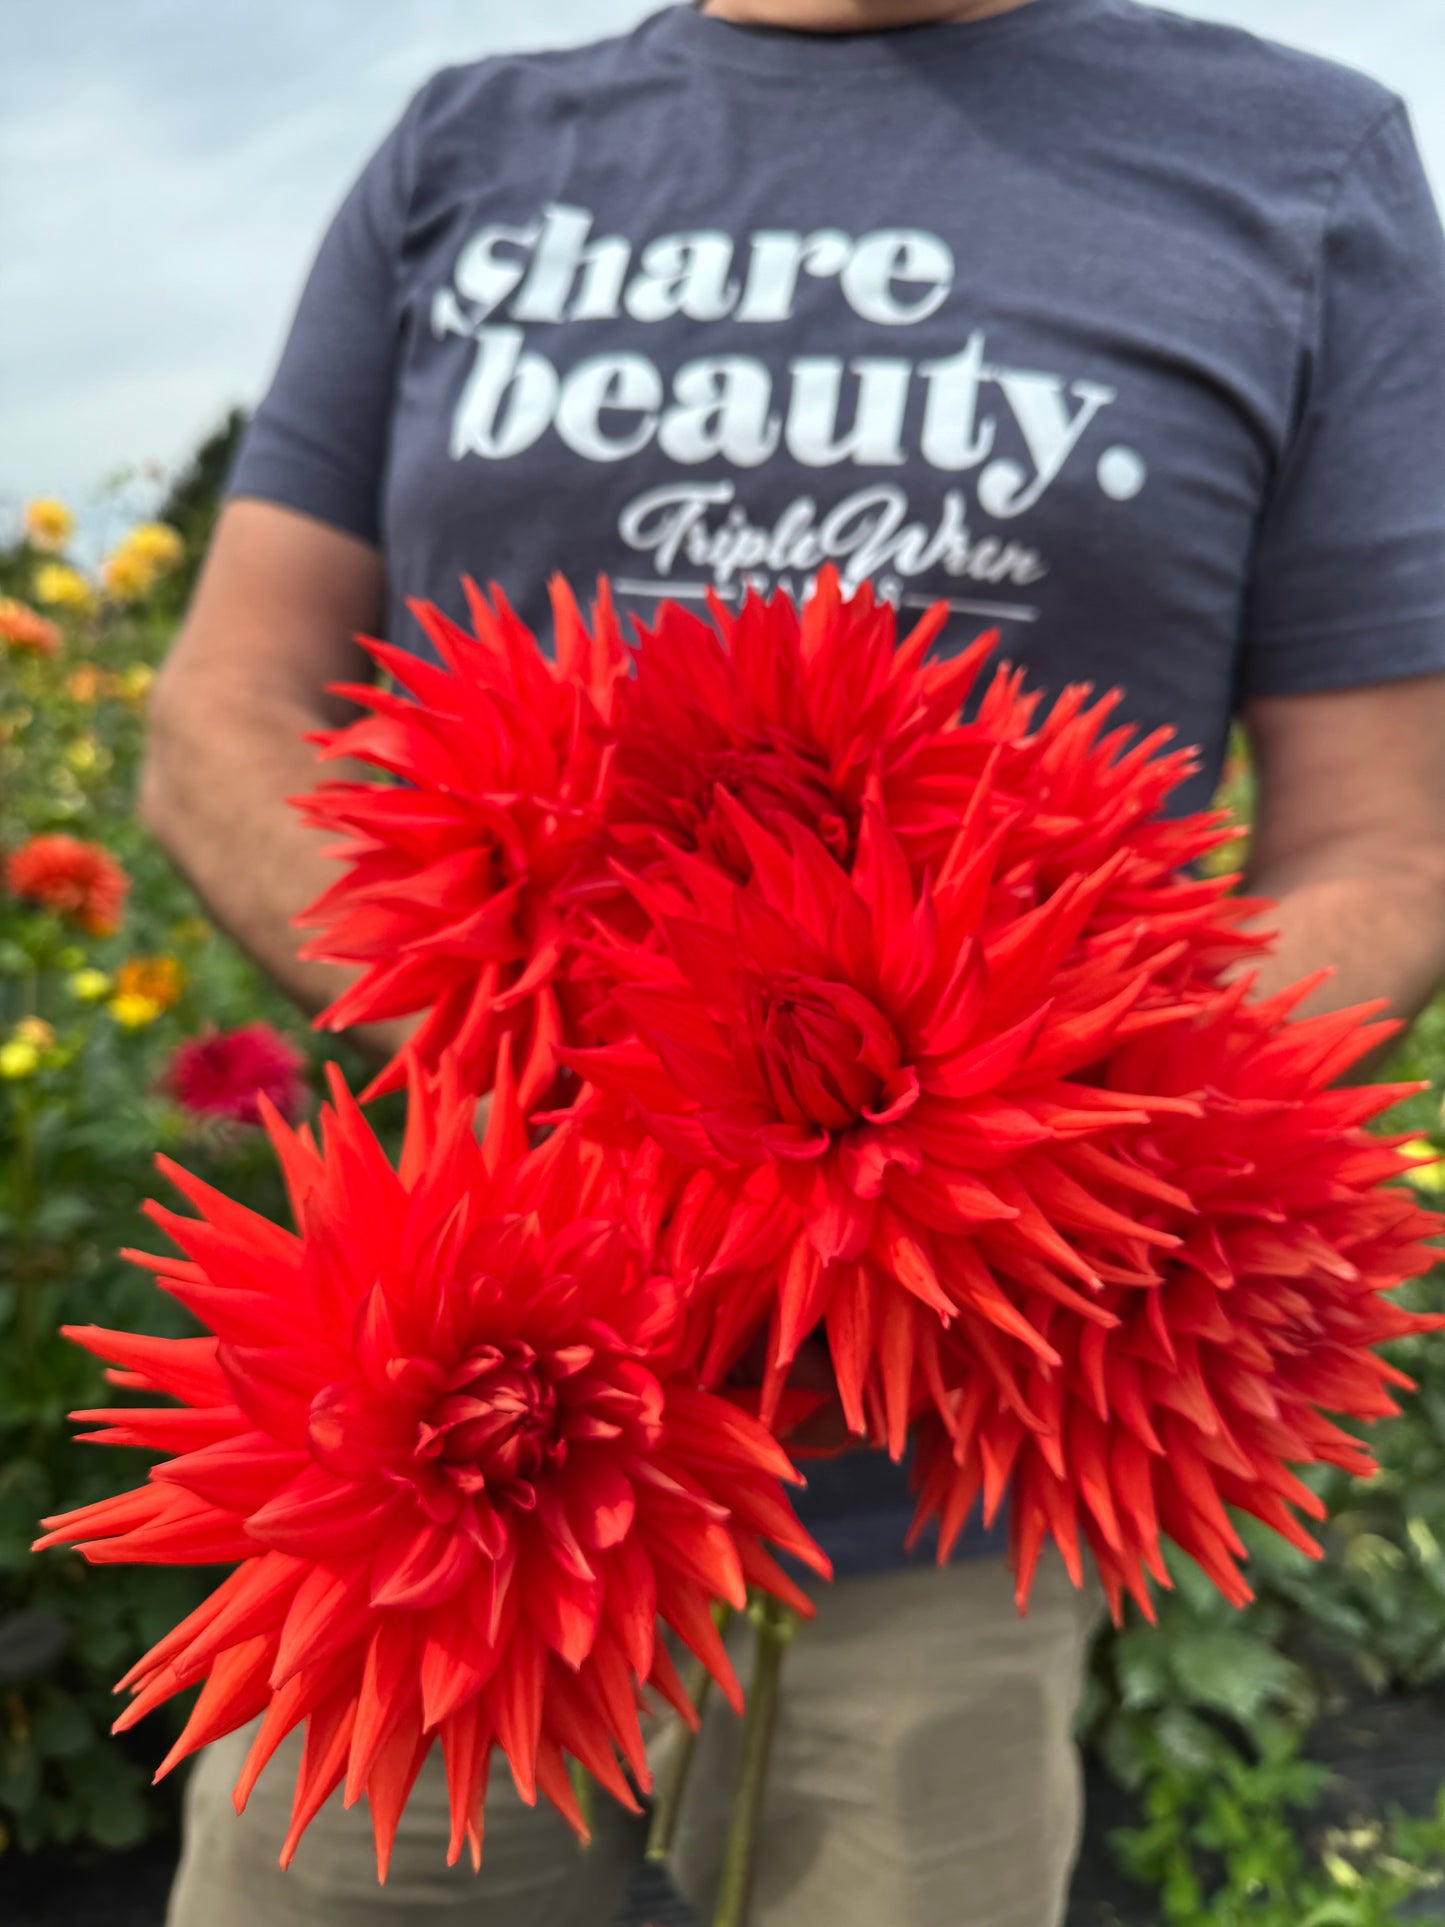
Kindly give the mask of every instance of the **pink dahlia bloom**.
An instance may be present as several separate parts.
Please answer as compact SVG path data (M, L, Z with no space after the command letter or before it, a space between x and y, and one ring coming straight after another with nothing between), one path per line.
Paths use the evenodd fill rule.
M305 1056L293 1043L262 1021L228 1031L212 1031L179 1045L161 1082L178 1106L198 1117L217 1118L240 1124L260 1123L259 1099L264 1096L284 1118L293 1122L303 1108Z

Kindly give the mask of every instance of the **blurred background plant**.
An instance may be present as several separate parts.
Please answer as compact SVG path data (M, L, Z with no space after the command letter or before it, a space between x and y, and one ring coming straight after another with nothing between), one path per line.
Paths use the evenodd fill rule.
M1249 1518L1234 1521L1250 1548L1255 1601L1242 1612L1229 1607L1188 1558L1170 1555L1174 1589L1161 1597L1155 1626L1131 1607L1122 1628L1102 1633L1078 1729L1092 1757L1127 1795L1140 1824L1118 1830L1111 1841L1122 1868L1151 1891L1136 1918L1186 1927L1364 1927L1401 1918L1445 1918L1445 1698L1436 1688L1445 1678L1445 1348L1437 1338L1397 1344L1392 1355L1417 1385L1371 1436L1381 1473L1366 1484L1324 1467L1305 1476L1329 1507L1315 1563ZM1425 1012L1379 1077L1421 1087L1394 1106L1379 1128L1405 1137L1416 1162L1410 1182L1437 1207L1445 1190L1445 999L1443 995ZM1240 822L1241 839L1216 855L1219 873L1244 868L1254 784L1244 743L1232 743L1219 800ZM1445 1267L1409 1287L1410 1302L1445 1310ZM1397 1812L1394 1792L1412 1809Z
M310 1067L323 1054L302 1020L206 921L195 899L136 820L133 805L148 691L204 547L235 426L229 423L179 480L160 514L121 528L93 569L72 554L73 520L63 503L35 500L0 558L0 1848L32 1849L82 1838L116 1849L136 1841L168 1811L145 1787L160 1736L122 1747L109 1738L113 1679L187 1607L187 1576L143 1569L92 1573L74 1557L30 1556L37 1518L115 1489L118 1470L74 1440L68 1411L126 1401L59 1332L67 1322L184 1330L185 1320L118 1252L157 1243L138 1208L159 1186L151 1161L163 1149L261 1209L282 1207L245 1082L262 1082L292 1112L311 1105Z

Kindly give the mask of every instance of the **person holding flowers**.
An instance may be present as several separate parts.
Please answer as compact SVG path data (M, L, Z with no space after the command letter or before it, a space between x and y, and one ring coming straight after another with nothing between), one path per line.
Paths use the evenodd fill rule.
M1310 1063L1284 1061L1275 1006L1221 1072L1245 1145L1219 1178L1220 1210L1249 1217L1250 1103L1293 1108L1355 1169L1353 1098L1322 1087L1359 1056L1330 1014L1377 998L1408 1020L1445 971L1445 250L1401 103L1359 76L1125 0L717 0L664 9L619 41L449 70L424 87L344 203L323 245L274 384L252 427L185 631L155 686L143 811L221 922L302 1004L366 1024L388 1058L440 997L412 939L449 899L404 899L379 858L369 921L301 951L294 919L335 880L325 850L347 801L298 817L287 802L315 781L307 735L325 734L341 785L371 756L395 769L406 718L380 704L346 737L372 666L357 632L382 635L399 678L457 673L467 573L495 579L522 621L545 627L547 577L609 575L623 615L755 586L801 590L826 564L906 611L946 602L945 655L991 625L1036 687L1120 686L1119 719L1201 747L1166 804L1181 813L1208 801L1236 717L1249 732L1259 784L1249 888L1276 900L1261 995L1314 973ZM770 1352L740 1365L762 1402L829 1391L886 1437L902 1321L874 1360L847 1308L880 1263L928 1296L919 1235L884 1206L948 1139L898 1040L966 966L969 889L946 840L921 904L909 854L943 832L920 803L893 846L865 826L870 798L815 812L822 856L781 849L716 794L806 802L814 767L711 738L694 718L676 753L622 771L636 818L741 873L723 887L680 861L638 885L638 908L679 938L646 967L597 938L589 956L639 1038L588 1054L591 1133L635 1155L618 1092L640 1093L662 1151L765 1172L748 1238L789 1254ZM837 1574L791 1663L754 1898L757 1927L1055 1927L1080 1821L1069 1726L1096 1602L1044 1555L1020 1620L1002 1538L968 1522L948 1453L923 1436L920 1468L956 1557L943 1575L902 1558L912 1507L903 1470L880 1452L813 1462L799 1514ZM249 1740L228 1738L196 1770L172 1927L272 1920L601 1922L622 1890L630 1843L610 1817L580 1859L516 1797L494 1797L479 1885L433 1870L458 1826L440 1773L424 1763L378 1892L360 1817L323 1807L285 1880L273 1869L286 1795L263 1779L239 1824L228 1796ZM1202 1278L1246 1277L1225 1376L1255 1407L1260 1455L1310 1433L1309 1401L1371 1406L1378 1383L1299 1380L1300 1411L1273 1409L1246 1380L1295 1302L1268 1290L1281 1258L1263 1231L1199 1251ZM1050 1208L1087 1214L1093 1282L1121 1291L1159 1241L1186 1246L1198 1209L1163 1168L1143 1241L1127 1181L1076 1150L1045 1159ZM1083 1131L1072 1082L1091 1040L1083 992L1068 975L1015 1017L1017 1059L1042 1050L1056 1085L992 1116L990 1132ZM997 1376L1033 1416L1059 1352L972 1277L948 1281L979 1357L1017 1342L1030 1356ZM676 1870L704 1906L718 1878L730 1730L710 1713ZM969 1212L1037 1284L1035 1201L1002 1184L915 1194L918 1214ZM712 990L735 915L769 932L771 968L829 992L733 1004ZM518 1074L544 1082L554 1045L544 942L502 993L538 1012ZM597 773L539 706L524 768L553 774L573 810ZM839 759L888 689L840 656L831 717ZM1019 1503L1044 1516L1059 1472L1003 1415L989 1447L1020 1464ZM1148 1038L1146 1011L1120 1062L1158 1097L1203 1075ZM966 1062L944 1008L931 1049L955 1105L1018 1064ZM373 1467L379 1449L338 1379L322 1428L333 1457ZM1231 1529L1202 1486L1181 1533L1228 1585ZM1389 1269L1394 1229L1373 1219L1334 1271L1342 1285ZM1110 1590L1153 1556L1155 1526L1112 1518ZM1099 1309L1050 1278L1086 1387ZM1130 1460L1095 1471L1093 1404L1066 1416L1090 1484L1133 1490ZM1174 1354L1172 1391L1207 1428L1221 1381ZM1105 1388L1164 1443L1179 1426L1127 1373ZM1278 1174L1300 1213L1333 1209L1313 1164ZM931 932L926 982L888 951L902 927ZM696 667L704 640L669 614L654 631ZM497 919L437 947L430 961L499 942ZM492 1065L500 1046L479 1009L457 1033ZM1159 1132L1165 1155L1198 1163L1187 1119ZM1226 1492L1249 1471L1222 1442L1211 1463ZM853 1115L869 1119L868 1157L833 1142ZM696 1249L707 1227L700 1182L679 1246ZM104 1532L152 1529L145 1508L105 1515ZM216 1690L249 1707L258 1682L239 1670ZM845 888L826 864L830 836L860 873ZM1203 1308L1196 1349L1230 1350ZM559 601L558 655L582 647ZM645 696L669 716L667 666ZM294 1172L318 1155L277 1136ZM718 705L742 699L708 661ZM606 660L585 695L606 711ZM556 853L539 828L526 863ZM441 605L423 630L409 599Z

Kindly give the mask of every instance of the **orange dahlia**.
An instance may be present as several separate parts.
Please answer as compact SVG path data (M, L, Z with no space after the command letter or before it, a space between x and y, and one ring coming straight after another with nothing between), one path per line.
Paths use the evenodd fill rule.
M1391 1029L1350 1011L1290 1022L1290 1012L1311 984L1252 1006L1243 982L1184 1021L1135 1037L1112 1058L1105 1081L1180 1101L1116 1132L1105 1157L1094 1147L1071 1178L1049 1148L1023 1159L1020 1181L1097 1277L1098 1319L1058 1302L1035 1313L1056 1358L1002 1335L995 1343L1007 1370L989 1369L953 1334L942 1340L940 1370L950 1395L919 1429L917 1529L937 1515L945 1557L980 1494L990 1518L1008 1490L1019 1599L1025 1604L1042 1543L1055 1539L1077 1581L1088 1548L1117 1615L1126 1590L1152 1618L1146 1574L1167 1585L1160 1535L1174 1539L1236 1604L1251 1597L1237 1565L1245 1550L1226 1508L1248 1512L1311 1554L1321 1550L1295 1517L1324 1515L1297 1469L1329 1463L1360 1477L1375 1469L1368 1449L1335 1419L1373 1420L1396 1411L1389 1392L1410 1382L1375 1350L1383 1342L1445 1324L1401 1309L1382 1295L1436 1261L1425 1242L1445 1226L1392 1180L1409 1168L1400 1144L1361 1128L1403 1093L1398 1088L1328 1088ZM1023 1304L1026 1280L1002 1264L993 1273L1013 1304Z
M115 993L120 996L142 998L156 1005L163 1011L175 1007L185 987L185 974L177 958L169 954L149 956L135 956L125 960L115 974Z
M485 1144L450 1071L431 1091L416 1084L400 1167L393 1170L337 1075L317 1142L267 1115L299 1230L287 1232L163 1162L200 1217L150 1212L187 1258L140 1258L211 1333L177 1341L83 1328L69 1335L114 1365L116 1381L179 1403L76 1414L100 1427L92 1438L169 1454L139 1489L49 1521L43 1545L76 1544L93 1563L239 1563L211 1597L130 1670L124 1728L177 1692L205 1683L166 1768L213 1739L264 1714L236 1791L240 1804L287 1731L305 1724L304 1751L283 1864L312 1817L338 1787L369 1802L383 1878L399 1816L425 1755L441 1742L453 1814L450 1857L480 1852L488 1763L500 1747L525 1801L542 1792L584 1833L564 1761L569 1753L626 1805L650 1782L638 1720L638 1687L647 1682L689 1715L657 1618L700 1657L735 1702L739 1693L709 1610L756 1583L807 1608L762 1544L764 1536L823 1573L827 1564L794 1520L779 1482L797 1477L764 1428L721 1398L698 1391L674 1370L678 1296L622 1221L626 1172L564 1130L528 1154L506 1054Z
M58 626L25 604L13 598L0 595L0 643L17 652L29 652L52 657L60 654L61 636Z
M557 657L550 663L498 593L493 607L468 584L476 635L468 635L435 609L418 604L415 612L445 666L438 667L377 641L366 644L375 660L417 699L362 685L343 689L370 713L361 720L317 737L324 758L355 758L387 773L387 783L332 782L297 803L312 823L341 835L346 872L300 919L319 930L302 955L361 968L358 979L319 1020L336 1028L426 1011L409 1048L429 1068L451 1049L465 1081L478 1092L491 1087L501 1038L515 1036L522 1103L530 1108L554 1080L556 1047L566 1029L557 980L568 946L566 894L596 837L608 764L606 725L626 661L609 594L603 584L589 634L570 591L559 580L553 587ZM400 1056L372 1084L369 1095L400 1086L406 1074Z
M119 926L130 882L124 870L102 847L64 833L36 835L9 856L4 869L7 888L17 897L39 903L78 924L93 936L111 935Z

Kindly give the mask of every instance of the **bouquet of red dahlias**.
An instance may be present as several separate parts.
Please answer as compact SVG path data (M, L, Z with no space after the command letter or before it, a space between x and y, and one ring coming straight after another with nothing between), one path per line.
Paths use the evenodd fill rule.
M244 1788L290 1726L308 1723L292 1840L335 1786L371 1800L382 1858L422 1756L439 1736L453 1793L454 1853L478 1837L487 1758L500 1746L520 1786L574 1813L564 1755L625 1801L649 1784L634 1700L644 1686L691 1712L653 1623L659 1616L735 1692L709 1607L757 1590L799 1612L809 1603L763 1542L826 1570L781 1497L790 1428L825 1402L855 1439L913 1460L919 1528L937 1518L944 1557L973 1507L1008 1508L1020 1606L1049 1539L1079 1582L1089 1554L1117 1615L1129 1593L1147 1614L1169 1536L1233 1599L1247 1598L1233 1508L1311 1548L1309 1464L1369 1470L1368 1451L1338 1420L1377 1418L1403 1379L1375 1348L1433 1324L1384 1295L1428 1266L1437 1221L1390 1181L1406 1167L1396 1144L1363 1128L1398 1092L1334 1084L1389 1032L1371 1009L1298 1020L1294 994L1250 999L1260 905L1195 866L1232 833L1221 816L1166 814L1193 756L1115 723L1118 699L1069 688L1048 708L1006 667L978 687L994 638L937 662L940 609L898 643L892 610L824 575L800 611L781 595L700 619L669 606L629 649L603 589L590 628L561 584L550 658L501 600L470 592L474 634L420 608L437 662L368 645L405 692L352 687L363 718L319 739L323 755L373 764L379 780L326 783L300 807L339 841L344 873L308 915L311 954L360 972L323 1021L339 1026L418 1013L414 1040L372 1088L411 1082L411 1134L394 1173L340 1087L317 1146L272 1120L299 1227L287 1234L184 1180L202 1219L161 1219L189 1259L153 1262L216 1336L180 1344L80 1333L135 1385L178 1395L187 1410L99 1413L104 1437L176 1453L144 1491L52 1523L93 1558L239 1559L236 1575L131 1674L136 1712L205 1677L181 1752L265 1711ZM826 1346L832 1391L801 1393L790 1381L805 1341ZM720 1920L742 1918L750 1783ZM486 1144L472 1143L470 1103L496 1086ZM771 1703L775 1639L763 1645L763 1710Z
M403 785L327 784L302 804L314 821L348 833L346 874L312 911L313 955L364 966L332 1021L397 1015L399 981L428 986L420 1056L456 1049L479 1090L509 1024L529 1040L529 1096L649 1179L632 1200L679 1287L699 1381L718 1389L762 1346L761 1418L776 1429L790 1369L805 1338L824 1336L846 1428L899 1457L915 1437L921 1523L941 1515L945 1553L974 1504L1009 1507L1021 1604L1043 1540L1054 1539L1077 1575L1087 1546L1117 1611L1127 1589L1147 1611L1162 1531L1193 1554L1231 1597L1245 1597L1229 1505L1311 1544L1292 1512L1318 1509L1291 1465L1369 1463L1362 1447L1325 1416L1378 1417L1399 1377L1373 1347L1426 1325L1381 1295L1426 1267L1437 1221L1388 1180L1405 1167L1394 1145L1361 1129L1400 1092L1330 1086L1390 1032L1372 1010L1293 1020L1300 995L1252 1003L1246 967L1269 943L1251 926L1266 908L1196 866L1234 833L1221 815L1165 813L1195 756L1115 724L1119 698L1070 687L1048 708L1005 666L976 688L995 638L935 662L941 607L898 642L892 609L824 574L800 611L782 594L700 619L670 605L627 652L604 588L590 635L559 586L556 662L548 662L507 608L471 592L475 639L422 610L445 670L375 647L417 700L356 691L373 715L322 740L324 755L369 756L385 719L384 768ZM511 948L500 978L455 936L508 919ZM472 894L438 892L433 851L470 852ZM515 787L525 745L531 768L551 771L546 799ZM524 728L496 747L522 684L534 691ZM445 820L446 832L423 852L416 826Z

